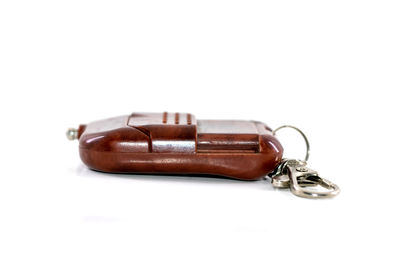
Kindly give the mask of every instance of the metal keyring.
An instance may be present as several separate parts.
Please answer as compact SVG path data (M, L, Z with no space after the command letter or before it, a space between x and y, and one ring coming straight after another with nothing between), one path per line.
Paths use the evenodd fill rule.
M285 125L281 126L272 131L272 133L275 137L277 131L278 131L284 128L290 128L295 130L302 135L303 138L306 144L306 155L304 161L307 161L309 158L310 149L310 145L308 140L306 136L301 130L296 127L289 125Z

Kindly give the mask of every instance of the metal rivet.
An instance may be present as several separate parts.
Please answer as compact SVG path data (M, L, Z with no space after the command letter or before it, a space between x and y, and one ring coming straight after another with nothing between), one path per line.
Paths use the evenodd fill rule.
M78 139L78 130L74 128L69 128L66 133L67 138L72 141L73 140Z

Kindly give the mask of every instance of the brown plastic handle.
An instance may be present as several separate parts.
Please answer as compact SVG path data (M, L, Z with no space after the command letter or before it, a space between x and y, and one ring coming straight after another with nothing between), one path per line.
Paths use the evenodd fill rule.
M98 171L118 173L185 174L193 175L202 174L221 176L244 180L256 180L263 177L269 173L278 165L282 158L283 150L282 146L272 134L271 129L261 122L237 120L196 120L193 115L185 113L165 113L139 113L102 120L79 126L78 134L81 160L90 168Z

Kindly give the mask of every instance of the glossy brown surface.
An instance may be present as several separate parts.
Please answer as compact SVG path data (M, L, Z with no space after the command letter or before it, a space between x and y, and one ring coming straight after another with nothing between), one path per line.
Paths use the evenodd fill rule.
M271 172L281 160L283 151L282 147L266 125L260 122L232 120L197 120L193 115L184 113L139 113L107 119L80 126L78 132L81 159L88 167L100 171L118 173L158 173L181 174L201 174L216 175L245 180L256 180Z

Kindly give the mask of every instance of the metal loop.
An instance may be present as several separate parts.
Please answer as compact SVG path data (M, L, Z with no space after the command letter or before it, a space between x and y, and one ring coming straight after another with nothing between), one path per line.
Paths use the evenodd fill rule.
M285 125L281 126L272 131L272 133L275 137L277 131L278 131L284 128L290 128L295 130L302 135L303 138L306 144L306 155L304 161L307 161L309 159L310 149L310 145L308 140L306 136L301 130L294 126L288 125Z

